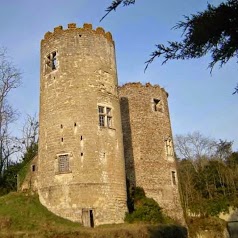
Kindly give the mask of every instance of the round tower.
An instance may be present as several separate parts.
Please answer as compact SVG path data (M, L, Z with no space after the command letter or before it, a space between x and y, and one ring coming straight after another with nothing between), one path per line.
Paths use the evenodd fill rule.
M86 226L92 226L111 223L122 223L127 210L126 201L125 167L124 162L120 107L117 87L117 76L114 45L111 34L100 27L93 31L91 24L84 24L83 28L77 28L75 23L71 23L66 30L61 26L54 28L54 32L47 32L41 42L40 114L39 159L38 171L39 195L41 203L54 213L65 218L82 223Z
M175 163L170 119L167 99L168 93L157 85L153 86L148 83L145 86L140 83L128 83L119 88L119 92L121 100L122 123L124 143L124 147L126 167L126 172L128 183L133 187L141 187L145 190L146 196L155 199L158 203L166 212L169 216L174 218L184 224L184 219L179 194L176 167L176 161Z

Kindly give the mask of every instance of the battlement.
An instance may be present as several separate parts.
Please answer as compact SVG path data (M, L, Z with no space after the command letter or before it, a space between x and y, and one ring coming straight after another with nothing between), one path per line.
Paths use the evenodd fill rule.
M148 83L143 84L140 82L129 82L131 83L127 83L121 86L119 86L119 91L121 87L122 88L138 88L136 89L143 88L156 88L162 90L165 94L166 92L167 98L169 95L164 88L162 88L157 84L153 85L148 82Z
M69 33L70 33L73 31L77 31L77 33L82 34L86 32L90 32L90 33L98 35L102 35L110 42L114 44L114 42L112 36L110 32L105 32L105 31L102 27L98 27L94 30L92 26L92 24L86 23L84 23L83 28L78 28L76 25L76 23L69 23L67 29L63 29L62 25L55 27L53 32L48 31L44 36L44 39L41 41L45 41L50 39L60 34Z

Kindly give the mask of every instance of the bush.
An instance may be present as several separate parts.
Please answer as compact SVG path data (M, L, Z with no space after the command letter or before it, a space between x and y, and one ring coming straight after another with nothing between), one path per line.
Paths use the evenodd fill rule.
M165 222L165 218L163 214L162 213L162 209L154 199L146 197L143 188L138 187L135 189L134 196L134 211L130 213L126 213L125 221L130 223L143 221L141 222L156 223L163 223Z

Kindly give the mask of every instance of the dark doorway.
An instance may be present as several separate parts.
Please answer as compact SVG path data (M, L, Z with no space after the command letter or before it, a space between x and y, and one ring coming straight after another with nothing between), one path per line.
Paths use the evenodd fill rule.
M230 238L237 238L238 236L238 221L229 221L227 224L228 231L230 236Z
M92 227L93 229L94 225L94 213L92 209L82 209L82 222L85 227Z
M93 210L90 210L90 225L93 229L94 225L94 221Z

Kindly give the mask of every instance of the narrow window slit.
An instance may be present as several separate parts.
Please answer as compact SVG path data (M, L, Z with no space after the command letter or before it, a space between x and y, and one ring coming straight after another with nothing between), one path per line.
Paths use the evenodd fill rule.
M176 172L174 171L170 172L172 173L172 181L173 185L176 185Z

